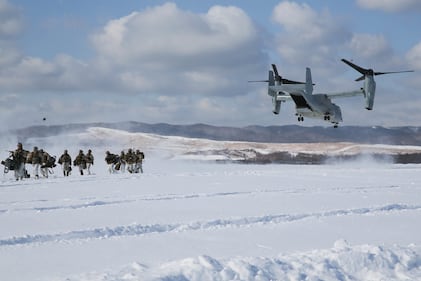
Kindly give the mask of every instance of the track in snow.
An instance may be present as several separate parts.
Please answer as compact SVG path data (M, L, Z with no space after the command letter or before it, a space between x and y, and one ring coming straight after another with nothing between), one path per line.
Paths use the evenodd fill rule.
M232 227L241 227L259 224L275 224L292 222L307 219L316 219L337 216L364 215L371 215L382 214L390 212L416 211L421 209L421 205L414 205L393 204L384 206L369 208L363 208L344 210L335 210L316 213L288 214L278 214L256 217L231 218L227 219L218 219L207 221L198 221L185 224L160 224L144 225L140 224L125 226L110 227L82 230L73 231L65 233L29 235L18 237L14 237L0 240L0 246L10 246L26 244L69 241L79 239L83 240L94 239L109 238L123 236L131 236L144 235L152 233L160 233L201 230L218 229Z

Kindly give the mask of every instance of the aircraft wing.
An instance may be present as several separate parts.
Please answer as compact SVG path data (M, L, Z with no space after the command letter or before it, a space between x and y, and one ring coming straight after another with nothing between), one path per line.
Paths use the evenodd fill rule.
M360 95L364 95L364 94L363 90L358 90L354 91L345 92L329 93L325 94L330 98L340 98L351 97Z
M279 92L276 96L276 100L279 101L291 101L292 99L289 93L283 92Z
M312 110L311 106L310 106L305 98L304 99L303 93L299 92L295 93L291 93L290 95L296 105L296 108L307 108L311 110Z
M304 93L300 91L293 91L295 92L287 93L284 92L284 93L277 96L277 101L292 101L296 104L297 108L307 108L311 109L310 105L309 105L304 97L303 98Z
M289 95L278 95L276 99L278 101L292 101L292 97L288 94Z

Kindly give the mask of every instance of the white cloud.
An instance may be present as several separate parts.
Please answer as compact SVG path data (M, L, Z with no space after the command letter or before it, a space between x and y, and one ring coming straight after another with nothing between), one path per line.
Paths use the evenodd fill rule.
M245 88L235 92L238 83L237 78L242 75L246 77L246 73L256 73L264 60L264 55L261 51L263 43L256 27L244 11L236 7L213 6L206 14L197 14L179 9L174 3L168 3L163 5L132 13L127 16L108 22L102 31L92 36L92 42L102 63L119 72L120 81L116 81L119 86L139 93L151 91L159 92L168 91L181 94L232 95L240 94Z
M334 17L327 9L320 12L315 10L307 4L300 4L290 1L283 1L274 8L272 16L273 21L279 24L282 29L278 37L278 51L281 56L283 64L285 62L298 66L302 68L306 66L323 66L324 68L334 65L333 62L337 64L338 52L346 43L351 34L344 26L340 19Z
M278 51L282 61L283 66L293 73L297 73L297 67L302 74L304 67L312 67L314 74L323 80L327 80L328 88L347 83L339 80L335 81L338 76L338 71L344 71L344 67L340 61L341 58L355 59L364 63L363 67L369 67L374 63L379 66L391 67L402 66L402 59L397 57L392 47L383 34L355 33L348 25L339 18L331 14L329 10L324 10L318 11L306 4L300 4L290 1L283 1L274 8L272 19L281 26L281 30L278 36Z
M225 52L231 52L235 49L251 43L258 38L257 31L253 24L246 14L240 8L215 6L210 9L207 14L196 14L181 10L173 3L168 3L161 6L153 7L141 12L135 12L125 17L110 21L104 28L102 32L92 36L93 44L100 55L121 63L133 62L133 60L140 62L157 61L161 63L169 58L174 60L175 56L180 57L181 61L213 54L221 54Z
M357 0L357 4L361 7L365 9L380 10L388 12L395 12L415 10L421 11L421 2L418 0Z
M60 54L50 60L32 56L23 56L13 48L0 50L0 64L5 65L0 70L0 86L3 90L19 94L19 100L15 110L16 114L26 113L49 112L55 116L54 120L63 119L67 123L70 117L72 122L112 120L140 120L154 122L209 122L227 119L222 113L215 117L215 106L229 108L236 105L231 104L227 107L213 99L228 99L234 96L244 96L250 89L246 81L261 76L266 62L266 56L263 50L264 43L257 27L244 11L236 7L213 6L205 13L199 14L179 9L175 4L170 3L131 13L121 18L111 20L97 33L90 35L95 54L90 60L80 61L70 55ZM35 101L44 103L43 109L29 110ZM112 115L103 112L109 109L121 113ZM75 105L70 97L84 101ZM171 102L163 102L161 97L166 97ZM59 110L67 104L69 110Z
M58 55L52 60L22 56L13 48L0 48L0 65L8 66L1 69L0 86L4 89L19 91L61 91L98 92L126 94L165 94L170 91L173 95L241 95L247 88L247 84L243 82L259 73L265 60L265 55L262 50L264 42L260 36L257 28L244 11L236 7L213 6L206 14L197 14L179 9L175 4L170 3L129 14L122 18L111 20L97 33L92 35L92 42L96 55L91 60L83 62L75 59L68 55ZM242 81L237 80L242 76Z
M9 67L17 63L21 58L21 54L14 48L7 46L1 46L1 43L0 46L0 74L2 69Z
M349 44L350 47L354 54L358 54L362 58L370 58L370 59L374 58L385 57L384 56L392 53L391 48L387 41L383 35L375 34L354 34Z
M416 69L419 70L421 70L421 42L419 42L419 43L409 50L409 51L406 56L406 58L409 64L410 65Z
M234 125L259 123L274 124L294 122L293 103L283 106L283 115L280 119L271 115L271 100L267 97L265 85L252 86L245 81L266 78L267 68L266 39L250 17L241 8L217 6L212 7L205 13L195 13L181 9L176 4L170 3L133 12L120 18L110 20L90 38L93 49L93 56L85 60L77 59L70 54L58 54L52 59L22 55L14 44L20 28L9 28L9 35L0 35L0 87L4 96L10 97L3 100L6 104L15 103L13 110L0 110L0 119L13 121L28 125L27 120L42 120L43 115L55 116L47 119L59 123L98 121L135 120L149 122L192 123L200 122L218 124L229 122ZM347 78L337 78L339 73L348 70L339 60L347 55L369 68L369 62L395 61L392 47L382 35L353 33L343 21L326 9L319 11L306 4L284 1L274 8L272 19L280 28L276 43L268 47L277 48L281 60L280 71L291 79L303 80L305 66L311 66L317 91L347 90L360 85ZM359 113L351 110L344 114L348 120L357 120ZM414 47L407 57L418 59L418 48ZM12 7L16 19L21 20L18 11ZM2 3L8 3L0 0L0 12Z
M21 15L19 9L12 5L6 0L0 0L0 40L7 39L11 37L15 37L22 29L23 25Z
M282 25L287 32L291 33L295 33L297 37L304 41L317 41L329 34L333 26L330 22L332 20L330 15L326 11L325 17L319 16L317 12L312 9L308 4L299 4L295 2L285 1L277 5L274 9L272 18L276 22Z

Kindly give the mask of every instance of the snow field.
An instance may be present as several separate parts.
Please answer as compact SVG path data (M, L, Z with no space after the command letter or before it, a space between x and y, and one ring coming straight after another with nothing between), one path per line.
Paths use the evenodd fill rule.
M5 280L421 280L420 235L421 196L420 165L394 165L368 162L345 165L304 166L296 165L245 165L147 159L144 165L145 174L108 174L99 156L91 176L79 176L76 172L68 178L62 177L58 169L49 179L14 181L8 173L0 182L0 256L0 271Z

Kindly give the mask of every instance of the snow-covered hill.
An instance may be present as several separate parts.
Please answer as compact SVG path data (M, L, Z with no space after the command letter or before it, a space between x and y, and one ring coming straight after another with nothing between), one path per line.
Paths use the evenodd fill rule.
M76 173L64 179L58 166L49 178L36 180L31 178L16 182L10 172L0 178L0 279L9 281L42 280L187 280L421 280L421 180L420 165L406 165L371 161L357 161L346 164L304 165L241 165L230 162L217 164L213 161L190 161L213 159L235 159L233 155L243 151L255 151L268 154L277 151L323 153L354 153L358 151L375 151L399 153L418 151L418 147L364 146L350 143L318 144L307 145L236 142L222 142L136 133L100 128L91 128L87 131L28 139L24 147L36 145L58 155L65 147L74 155L81 149L92 148L96 157L92 175L82 177ZM145 174L108 173L103 157L106 150L117 152L130 147L146 151ZM227 151L225 158L213 151ZM14 146L3 141L4 147ZM15 139L4 138L8 143Z
M290 163L323 163L351 156L365 157L375 155L387 155L383 159L393 163L392 157L396 155L416 155L419 159L415 163L421 162L421 146L388 145L380 144L363 144L343 142L319 143L271 143L228 141L218 141L205 139L174 136L166 136L144 133L133 133L121 130L98 127L93 127L81 132L62 133L56 136L51 136L44 138L30 138L26 141L29 149L36 144L58 155L64 148L75 148L73 152L75 155L80 148L85 150L95 147L102 157L107 149L118 154L122 149L133 148L138 148L155 157L170 159L210 160L229 161L239 161L257 163L279 162Z

